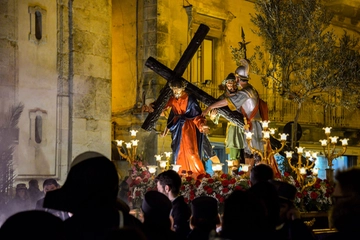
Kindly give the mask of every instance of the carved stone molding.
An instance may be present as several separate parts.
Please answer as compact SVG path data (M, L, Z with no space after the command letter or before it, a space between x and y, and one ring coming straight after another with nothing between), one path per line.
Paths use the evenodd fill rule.
M197 30L200 24L205 24L210 27L210 32L209 30L208 36L219 38L223 37L226 28L228 24L235 16L229 11L219 12L212 10L207 10L201 9L190 5L185 7L188 17L188 25L190 30Z

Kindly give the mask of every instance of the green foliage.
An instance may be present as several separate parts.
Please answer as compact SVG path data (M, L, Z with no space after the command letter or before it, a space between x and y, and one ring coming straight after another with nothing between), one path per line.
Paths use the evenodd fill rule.
M256 0L255 5L256 13L250 17L257 29L252 31L264 40L262 46L255 46L255 53L251 58L251 71L261 76L263 85L298 103L300 108L303 102L310 100L322 105L333 107L338 106L351 107L356 106L360 93L358 85L360 77L360 57L358 39L351 37L346 32L340 37L336 36L330 28L330 23L334 15L330 10L323 5L321 0ZM239 49L231 48L235 62L241 55ZM342 94L344 90L351 91L351 94Z
M10 188L12 188L13 182L15 177L13 167L13 155L15 144L15 134L17 134L17 127L21 114L23 110L24 106L23 104L19 104L15 106L12 106L8 112L2 114L0 129L0 195L4 197L9 193Z

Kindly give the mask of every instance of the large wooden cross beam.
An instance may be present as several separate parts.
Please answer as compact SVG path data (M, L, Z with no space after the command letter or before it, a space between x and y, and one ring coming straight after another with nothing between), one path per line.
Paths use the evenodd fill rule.
M160 116L163 109L168 101L172 95L172 91L169 86L169 82L182 76L184 72L191 60L195 53L196 53L202 42L205 38L210 29L209 27L201 23L197 31L181 57L173 71L168 75L166 79L168 81L164 87L160 92L159 96L153 104L153 108L154 110L151 114L150 112L142 125L142 129L149 131L155 128L155 124Z
M198 100L202 102L206 105L208 106L214 103L218 100L189 82L183 78L179 77L181 80L187 83L186 89L189 93L194 95ZM171 78L173 74L172 70L162 64L153 58L149 57L146 62L145 65L164 78L169 81ZM223 107L218 109L219 114L221 115L229 121L230 121L242 127L244 125L243 116L242 114L236 111L232 111L227 107Z

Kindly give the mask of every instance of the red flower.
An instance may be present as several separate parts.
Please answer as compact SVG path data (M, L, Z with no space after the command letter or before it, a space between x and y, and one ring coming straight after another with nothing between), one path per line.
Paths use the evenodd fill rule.
M237 179L233 178L231 179L230 180L230 184L233 184L237 181L235 180Z
M238 186L235 187L235 190L243 190L243 188L242 187L238 185Z
M222 186L227 187L229 185L229 181L225 179L226 180L224 180L220 183L222 183Z
M210 178L209 177L208 182L210 184L214 182L214 179Z
M287 177L291 176L290 175L290 173L286 172L284 172L284 176Z
M197 180L195 184L196 188L197 186L198 188L201 183L201 181Z
M182 185L180 189L181 191L185 191L185 186Z
M224 201L224 196L223 198L222 196L218 199L220 203L223 203Z
M316 199L318 197L318 193L313 191L313 193L312 191L310 195L311 199Z
M228 175L224 173L220 176L222 177L220 178L227 179L227 177Z
M206 173L205 177L208 178L212 177L211 176L210 174Z
M184 200L187 204L189 201L189 199L188 198L184 198Z
M187 171L188 176L189 175L192 175L194 173L191 171Z
M141 180L139 179L137 179L133 181L134 186L135 185L139 185L141 182Z
M189 196L190 200L193 200L195 197L195 195L191 195Z
M182 170L181 172L182 174L186 174L186 170Z
M190 182L190 180L191 182L193 178L188 176L187 178L186 176L186 181Z
M303 195L299 192L297 192L296 195L297 198L302 198Z
M201 175L198 175L197 179L201 180L202 179L206 176L203 174L199 174Z
M207 191L206 189L207 194L211 194L213 191L214 190L210 187L208 187Z
M203 188L206 192L208 188L211 188L209 186L204 186Z
M239 173L238 171L238 175L242 175L246 173L244 171L240 171Z
M143 181L145 183L147 183L149 180L146 178L144 178Z
M136 191L135 193L135 197L136 195L137 197L141 195L141 191Z
M275 178L281 178L281 174L280 173L276 173Z
M150 187L146 189L148 190L146 191L150 191L155 190L157 191L157 189L154 189Z
M314 186L316 189L320 189L321 185L319 183L315 183L317 184L314 184Z
M307 195L307 191L305 190L302 192L303 196L306 196Z
M222 191L224 193L228 193L229 191L229 189L227 188L223 188Z

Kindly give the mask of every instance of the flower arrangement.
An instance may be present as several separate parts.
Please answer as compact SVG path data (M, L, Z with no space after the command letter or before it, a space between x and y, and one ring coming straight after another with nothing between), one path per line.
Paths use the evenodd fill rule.
M223 203L226 197L236 190L245 190L249 188L249 181L242 172L242 175L237 175L233 176L228 174L222 174L219 176L214 175L212 178L209 174L203 175L199 175L195 183L197 191L196 192L196 196L208 196L213 197L217 199L219 203Z
M244 172L240 172L236 175L222 174L212 176L208 174L201 174L196 179L192 177L192 171L185 171L181 173L182 185L180 191L180 195L182 195L187 203L191 203L194 198L201 196L208 196L216 198L221 206L228 195L229 196L234 190L247 190L250 186L249 177ZM280 176L276 176L276 180L285 181L295 186L298 191L295 200L295 204L302 212L313 211L328 211L331 206L331 195L335 187L326 180L317 179L314 185L306 188L302 191L302 188L298 181L288 172L284 172L284 175ZM141 161L135 161L132 167L132 171L129 184L130 188L128 195L128 201L134 205L131 207L139 207L146 192L152 190L156 190L156 185L153 178Z
M284 176L277 176L277 180L285 181L293 185L297 188L297 192L295 200L295 204L300 210L304 212L311 211L328 211L332 205L331 198L334 189L334 185L330 183L325 178L324 180L317 178L315 184L306 188L302 190L301 184L288 172L284 172ZM310 177L306 177L305 181L309 181Z
M310 211L316 210L314 211L328 211L330 208L332 204L331 200L331 196L334 190L334 185L329 183L326 179L323 180L318 178L315 184L305 189L301 194L301 196L303 200L303 204L305 207L304 211L305 210Z
M148 191L152 190L156 190L156 185L153 178L152 178L150 173L147 169L143 164L143 162L139 159L135 161L134 161L131 167L131 174L127 181L129 185L128 200L129 203L132 203L133 207L139 207L144 197L144 194Z

